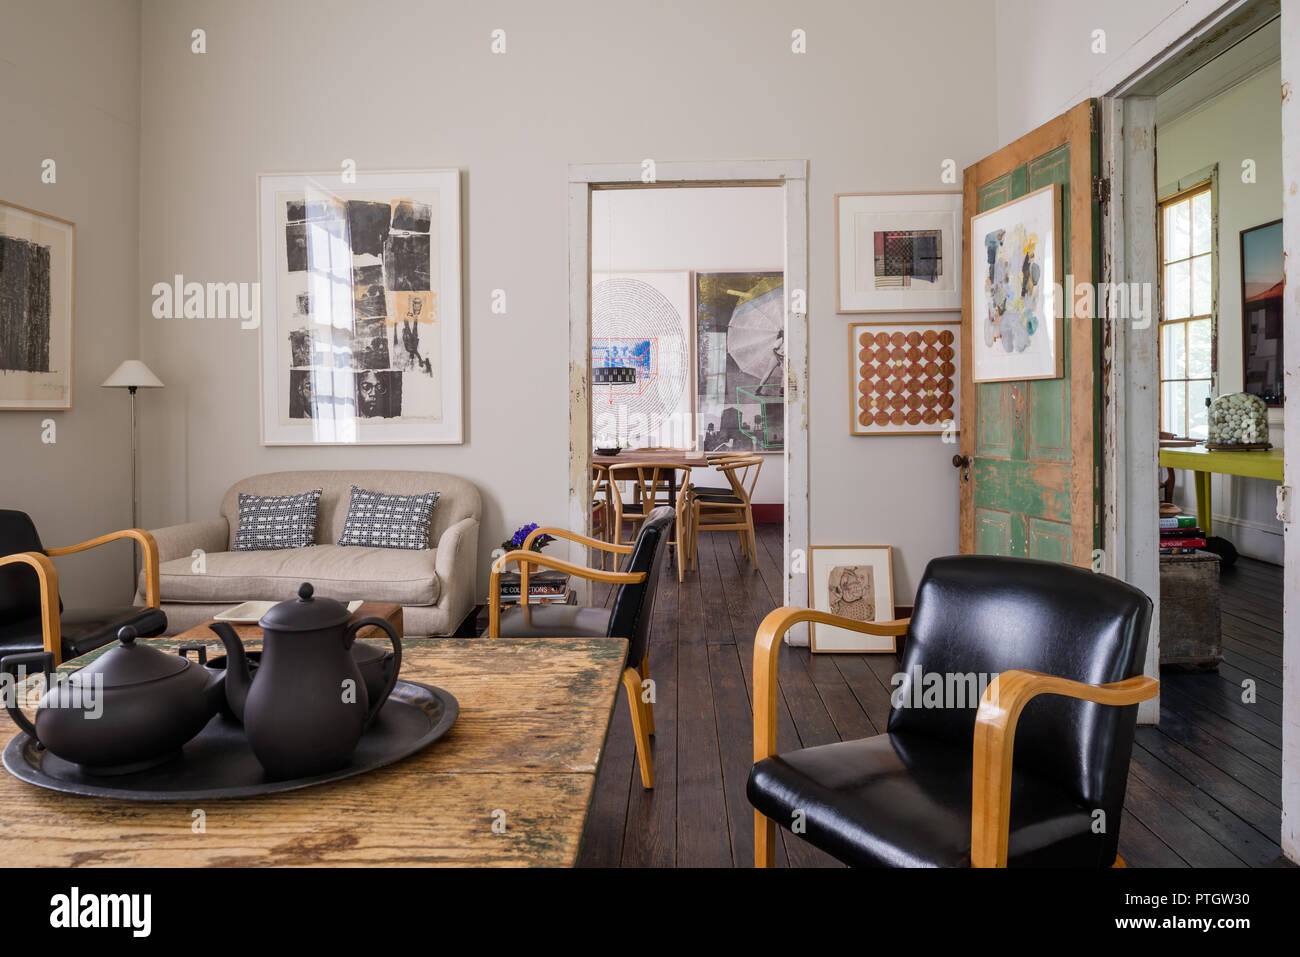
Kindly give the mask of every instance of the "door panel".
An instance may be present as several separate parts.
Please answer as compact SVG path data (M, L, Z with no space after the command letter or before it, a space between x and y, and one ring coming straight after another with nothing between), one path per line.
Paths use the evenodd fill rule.
M1089 566L1099 541L1097 426L1100 410L1096 320L1089 315L1074 317L1067 310L1062 329L1063 378L975 384L969 359L963 364L963 394L974 399L963 405L961 451L972 459L961 485L961 551L1028 556ZM1066 302L1072 301L1071 284L1087 283L1095 290L1097 254L1097 212L1091 188L1098 160L1095 101L1087 101L965 170L963 254L970 263L972 216L1051 184L1061 185L1061 260ZM963 332L967 342L975 342L969 283L963 291Z

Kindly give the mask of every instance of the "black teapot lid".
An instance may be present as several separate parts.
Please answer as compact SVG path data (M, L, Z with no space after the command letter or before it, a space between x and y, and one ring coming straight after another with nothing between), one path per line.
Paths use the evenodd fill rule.
M283 632L298 632L322 630L346 624L352 616L344 604L336 600L323 597L314 597L314 587L309 583L302 583L298 590L298 599L279 602L263 615L258 624L264 630Z
M137 631L133 626L123 626L118 632L119 645L105 652L94 661L71 675L71 682L78 684L93 682L95 676L100 674L103 688L119 688L143 684L174 675L190 667L190 662L183 657L136 643Z

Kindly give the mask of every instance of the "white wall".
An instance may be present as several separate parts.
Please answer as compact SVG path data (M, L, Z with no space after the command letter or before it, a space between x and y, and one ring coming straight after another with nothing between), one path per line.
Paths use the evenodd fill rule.
M1224 4L1222 0L1043 0L996 0L997 53L996 65L998 145L1008 143L1087 98L1107 92L1107 88L1097 89L1097 78L1129 61L1134 70L1160 51L1150 43L1152 31L1166 20L1175 20L1189 28ZM1095 30L1105 31L1105 53L1093 52ZM1125 78L1116 74L1114 83Z
M708 188L670 188L597 190L592 197L591 255L593 272L758 270L779 271L783 268L785 239L783 190L778 187L742 187ZM785 495L781 455L766 455L752 499L759 504L782 504ZM726 484L719 475L707 482L697 475L694 480L703 484Z
M139 0L4 0L0 16L0 199L76 222L73 404L70 412L0 411L0 508L16 508L31 514L47 548L68 545L130 525L129 399L123 390L103 390L99 385L123 359L138 356L138 314ZM68 607L129 603L133 591L130 545L114 543L83 554L56 560L62 595ZM42 162L55 160L56 183L41 182ZM42 420L55 422L55 444L42 443Z
M198 282L257 279L254 183L258 172L337 169L349 157L363 170L455 166L464 170L466 444L457 447L265 448L257 443L257 336L232 322L144 320L144 356L168 384L164 402L148 403L144 516L151 525L211 516L225 487L244 474L279 468L381 466L447 470L472 477L486 494L480 580L492 545L523 521L563 522L567 511L567 166L575 162L806 157L810 162L811 540L817 544L893 544L899 601L907 600L927 559L956 550L957 488L950 448L931 438L855 439L848 434L847 317L835 315L833 194L846 191L936 189L945 158L961 168L997 147L995 99L969 76L987 69L994 40L993 1L837 4L802 7L671 2L649 8L580 0L439 5L420 2L145 0L143 17L140 316L148 316L148 288L178 272ZM508 315L490 313L492 289L508 291ZM491 55L490 32L506 29L508 53ZM207 30L207 54L190 53L190 32ZM808 53L789 52L794 28L806 30Z
M1218 395L1241 391L1243 385L1240 264L1240 231L1280 218L1282 214L1280 64L1275 64L1199 107L1157 128L1157 179L1162 188L1217 162L1219 169L1218 212ZM1282 560L1282 524L1275 519L1275 482L1228 476L1214 476L1214 533L1230 539L1243 554L1280 564ZM1181 473L1177 500L1190 510L1196 506L1189 475ZM1281 410L1271 410L1270 442L1282 447ZM1247 157L1256 161L1256 182L1243 184L1240 165Z

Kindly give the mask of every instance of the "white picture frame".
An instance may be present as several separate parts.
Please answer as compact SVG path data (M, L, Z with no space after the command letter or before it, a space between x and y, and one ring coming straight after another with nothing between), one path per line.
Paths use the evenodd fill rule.
M887 545L866 546L809 546L809 608L862 621L890 621L894 619L892 571L892 547ZM897 639L893 636L872 636L843 628L810 622L808 626L812 653L895 653Z
M844 314L959 311L963 292L961 243L962 229L962 195L960 191L935 192L863 193L836 193L837 281L837 312ZM922 253L917 245L907 242L910 233L939 240ZM888 254L883 243L890 242L895 252ZM901 254L902 249L913 249L913 255Z
M261 321L259 360L261 444L265 445L355 445L460 444L463 440L460 172L455 168L355 173L355 181L343 183L339 172L260 174L257 185Z
M1050 184L971 218L970 319L969 345L974 383L1059 378L1063 375L1061 277L1060 185ZM1034 277L1027 293L1023 276ZM989 248L996 235L997 251Z

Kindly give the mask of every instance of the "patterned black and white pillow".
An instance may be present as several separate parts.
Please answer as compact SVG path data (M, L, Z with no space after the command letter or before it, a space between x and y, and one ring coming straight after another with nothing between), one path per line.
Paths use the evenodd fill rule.
M430 524L432 513L440 493L432 492L410 495L395 495L366 490L352 486L349 510L339 545L423 550L429 547Z
M243 493L238 494L238 524L233 550L274 550L314 546L318 506L322 492L319 488L304 493L282 496L259 496Z

